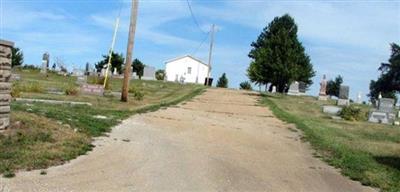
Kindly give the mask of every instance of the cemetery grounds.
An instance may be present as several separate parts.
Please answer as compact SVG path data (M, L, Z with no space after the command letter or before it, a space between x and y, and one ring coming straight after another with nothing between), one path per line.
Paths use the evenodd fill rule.
M289 123L295 124L297 128L303 132L303 139L309 141L315 150L315 156L321 158L329 164L340 169L341 173L366 185L377 187L385 191L400 191L400 126L377 124L364 121L349 121L332 119L329 115L322 113L322 106L327 104L334 105L334 100L322 101L318 101L315 97L303 96L289 96L266 94L261 102L268 106L277 117ZM370 107L369 105L351 104L361 108L363 112L367 113ZM296 132L299 130L291 129L292 131Z
M85 95L74 92L80 88L76 83L76 77L59 75L54 72L48 72L47 76L40 73L39 69L18 69L14 72L20 75L20 80L13 81L13 90L12 95L22 98L44 99L83 102L87 102L92 105L50 104L36 102L30 103L15 101L11 102L11 127L0 136L0 173L5 177L13 177L16 170L23 170L42 169L63 163L85 153L93 148L91 144L93 137L105 135L110 129L132 114L152 111L172 105L191 98L200 93L204 90L203 86L188 84L184 85L160 81L152 81L130 80L129 102L120 102L120 93L122 85L122 79L111 79L107 96ZM88 77L88 83L95 81L96 77ZM143 99L135 96L137 92L143 95Z

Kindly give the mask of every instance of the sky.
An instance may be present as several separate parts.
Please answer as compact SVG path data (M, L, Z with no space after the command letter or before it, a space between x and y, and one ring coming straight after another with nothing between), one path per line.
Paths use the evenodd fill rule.
M298 36L311 60L316 74L308 94L317 96L322 75L326 73L328 80L340 75L344 78L344 84L350 86L350 95L354 100L361 91L363 100L367 100L366 95L369 91L369 82L379 76L377 69L382 62L386 62L390 55L390 43L400 43L400 1L269 1L253 0L245 1L233 0L229 1L219 0L189 0L195 20L191 15L186 1L170 0L140 0L133 57L139 59L145 64L161 69L165 68L165 61L184 55L192 55L207 63L209 46L208 32L213 24L217 26L212 57L212 76L216 79L225 72L229 80L229 87L237 88L240 82L247 80L246 71L250 61L247 55L251 48L250 44L257 39L263 28L276 17L288 13L294 18L298 27ZM114 50L125 55L127 44L131 1L125 0L0 0L0 38L16 42L15 45L23 50L25 63L40 66L43 52L49 52L51 65L56 58L62 59L70 70L74 68L84 68L87 61L93 66L110 48L116 18L120 15L121 20Z

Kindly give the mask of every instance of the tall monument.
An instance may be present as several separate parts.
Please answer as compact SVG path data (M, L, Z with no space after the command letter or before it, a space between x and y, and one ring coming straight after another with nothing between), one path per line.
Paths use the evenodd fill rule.
M318 100L327 100L328 97L326 93L327 87L326 75L324 73L323 78L320 83L320 88L319 93Z
M49 59L50 57L49 52L48 54L47 52L43 54L42 59L42 65L41 72L42 74L46 74L47 72L47 70L49 66Z

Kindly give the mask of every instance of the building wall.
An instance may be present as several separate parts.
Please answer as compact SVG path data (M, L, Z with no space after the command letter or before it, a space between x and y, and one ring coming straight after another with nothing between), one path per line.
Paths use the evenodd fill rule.
M166 63L166 69L167 81L180 81L180 78L183 77L185 78L184 82L192 83L196 83L203 84L207 76L208 68L207 66L197 61L192 59L189 57L186 57Z

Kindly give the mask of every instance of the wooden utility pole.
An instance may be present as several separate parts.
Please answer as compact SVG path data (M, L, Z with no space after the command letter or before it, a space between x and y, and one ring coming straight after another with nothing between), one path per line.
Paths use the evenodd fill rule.
M138 10L138 0L132 0L131 14L130 21L129 34L127 47L127 51L125 65L124 77L122 90L121 97L121 101L126 102L128 101L128 93L130 77L132 71L131 69L132 57L132 53L134 45L134 40L136 27L136 23Z
M211 61L212 53L214 38L214 30L215 26L216 25L212 24L211 29L210 36L211 34L210 43L209 53L208 64L208 70L206 83L207 87L209 84L211 73Z

